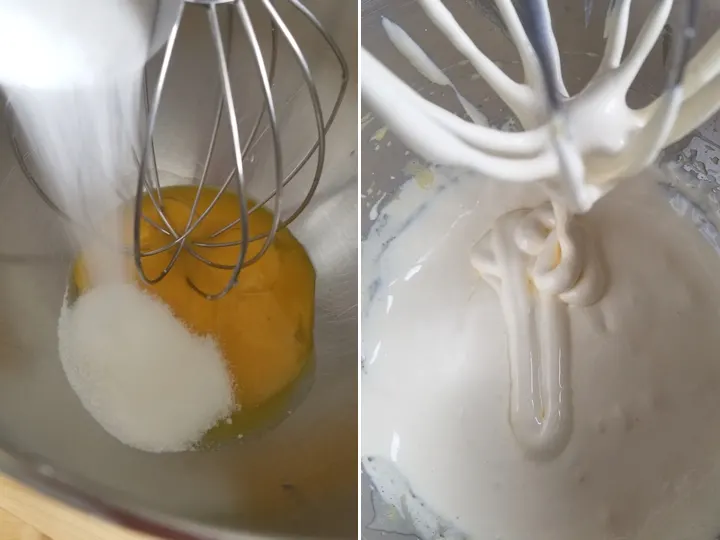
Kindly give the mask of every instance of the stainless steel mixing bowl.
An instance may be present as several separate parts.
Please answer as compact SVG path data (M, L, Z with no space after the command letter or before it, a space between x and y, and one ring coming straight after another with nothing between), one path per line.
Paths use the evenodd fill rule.
M500 127L510 119L510 111L483 80L476 77L472 67L429 21L415 0L361 0L361 45L425 97L462 117L465 113L451 89L434 85L424 78L391 44L381 24L381 18L386 17L403 27L432 58L454 83L460 93L480 109L494 126ZM703 234L720 254L720 160L720 116L716 116L702 127L665 151L660 160L667 165L667 182L662 186L669 192L673 207L693 220ZM362 235L367 234L380 209L391 200L397 188L423 169L424 163L390 133L384 134L384 120L375 117L374 112L363 105L361 142L362 162L361 197ZM549 0L554 28L559 44L565 80L571 95L579 91L595 71L603 50L604 13L609 0L596 0L587 30L583 0ZM443 0L467 33L490 58L516 80L522 80L522 67L516 50L503 31L493 0ZM414 527L400 512L387 506L363 473L361 510L363 538L367 540L399 540L418 537ZM659 93L666 73L663 57L663 46L659 43L643 68L628 97L631 106L642 106ZM720 25L720 4L712 0L706 0L702 6L697 47L701 46ZM628 41L632 42L655 0L635 0L633 4Z
M69 244L58 216L45 205L19 172L4 129L0 135L0 333L0 469L27 484L94 513L149 533L175 538L306 537L354 537L357 531L357 93L357 7L350 2L305 1L335 37L350 65L351 79L345 101L329 134L325 171L313 203L291 228L310 253L317 273L315 344L317 363L313 388L298 409L274 430L212 450L166 455L148 454L128 448L110 436L89 416L67 383L57 355L57 322L70 264ZM186 11L158 118L155 142L161 176L172 179L194 178L201 168L214 118L218 77L216 59L205 15L199 8ZM285 161L291 167L309 147L307 133L314 128L306 99L297 97L302 78L290 61L280 61L276 86L282 97L282 133ZM325 111L331 107L339 85L339 73L329 50L320 50L312 32L289 10L285 16L311 63ZM261 140L251 170L251 196L260 197L272 181L269 145ZM239 109L254 96L242 93L251 65L239 48L232 65ZM286 192L288 208L300 201L312 177L313 159ZM231 169L227 134L218 143L218 155L228 160L223 174ZM158 72L158 58L150 63L150 74Z

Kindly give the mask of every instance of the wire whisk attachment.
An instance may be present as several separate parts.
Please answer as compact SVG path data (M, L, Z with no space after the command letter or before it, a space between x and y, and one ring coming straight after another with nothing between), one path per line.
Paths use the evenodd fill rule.
M595 75L578 94L570 95L563 79L560 50L552 26L551 11L547 0L494 0L495 8L519 54L524 73L524 82L514 81L477 46L441 0L417 0L427 17L515 114L524 130L510 133L463 119L420 96L369 52L361 51L363 98L411 148L431 162L470 169L497 180L520 183L540 181L562 194L574 211L585 212L621 178L631 176L652 163L662 149L688 134L717 111L720 83L720 30L691 58L691 52L697 26L699 0L687 0L682 26L670 52L672 57L663 94L643 109L631 109L627 103L627 93L657 42L665 35L674 0L657 0L633 44L627 47L631 0L610 0L606 13L605 48ZM603 94L603 103L612 103L613 112L606 115L600 107L587 106ZM418 59L407 54L409 47L395 45L414 64ZM592 13L593 2L585 2L586 14ZM462 103L469 101L463 96L458 96Z
M188 276L188 286L209 300L221 299L236 285L244 268L258 261L271 246L278 231L293 222L309 204L321 180L326 151L326 136L337 115L349 82L348 64L333 37L311 10L300 0L161 0L172 3L174 20L163 53L156 85L149 85L147 72L144 79L144 97L147 122L142 151L135 157L138 173L128 202L134 207L132 230L132 255L139 278L147 285L159 283L172 271L183 252L206 265L228 272L227 282L218 290L204 290ZM218 67L220 88L212 133L187 220L179 224L169 219L158 170L154 137L159 111L176 47L181 23L189 10L204 10ZM282 147L279 114L284 103L276 96L278 56L282 46L299 70L312 108L314 140L301 159L288 170ZM328 114L323 110L316 80L308 59L280 7L291 10L312 29L317 42L331 52L337 64L339 85ZM249 51L254 74L260 84L262 102L248 135L242 140L239 124L240 111L231 73L233 38L238 29L244 34L243 46ZM273 190L261 200L253 201L248 197L246 168L259 141L265 134L269 136L272 148ZM213 196L209 204L201 202L204 189L211 185L211 170L220 163L216 155L219 130L225 121L229 126L233 165L220 183L212 182ZM212 231L198 236L201 225L223 196L231 193L237 196L237 213L235 218ZM24 175L46 203L68 221L76 221L51 197L34 176L28 163L29 153L24 151L17 139L13 138L14 151ZM296 208L291 211L283 207L283 190L314 159L314 170L309 188ZM261 233L251 234L250 216L264 208L272 213L271 226ZM142 227L150 227L168 241L152 250L143 250L141 239ZM224 264L207 257L208 249L233 248L238 252L233 264ZM160 272L150 275L143 260L162 253L169 254L168 262ZM259 35L269 23L270 45L263 45ZM239 239L223 241L223 234L232 230L239 231ZM249 251L249 246L257 242L261 247ZM153 211L147 212L148 200ZM72 223L82 228L83 223Z

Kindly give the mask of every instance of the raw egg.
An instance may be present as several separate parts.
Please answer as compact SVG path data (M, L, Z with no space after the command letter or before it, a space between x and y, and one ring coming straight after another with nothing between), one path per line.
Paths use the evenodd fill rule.
M130 254L127 259L127 267L137 286L164 301L189 330L197 335L213 337L221 349L234 382L238 413L209 433L210 439L238 436L287 414L298 383L312 368L315 272L309 257L302 246L287 229L280 229L264 255L241 271L237 284L223 297L211 301L191 288L188 279L208 295L220 292L231 278L232 270L213 267L184 249L167 275L157 283L149 285L140 280ZM188 238L187 243L200 257L219 265L235 265L240 253L240 246L202 247L195 243L231 243L241 241L241 228L239 223L214 236L217 232L236 221L240 214L238 197L232 193L223 193ZM161 190L163 213L175 231L185 231L197 191L195 186L171 186ZM140 243L142 252L150 252L167 245L172 237L153 224L164 227L164 223L147 194L143 201L143 215L148 219L141 221ZM144 273L152 280L166 268L175 253L173 249L142 258ZM270 230L273 217L266 209L258 208L249 217L248 231L250 239ZM79 295L92 286L81 254L72 271ZM218 194L214 188L204 188L200 192L193 221L206 211ZM133 220L132 207L123 210L124 240L131 246ZM263 248L264 239L249 243L246 261L251 259Z

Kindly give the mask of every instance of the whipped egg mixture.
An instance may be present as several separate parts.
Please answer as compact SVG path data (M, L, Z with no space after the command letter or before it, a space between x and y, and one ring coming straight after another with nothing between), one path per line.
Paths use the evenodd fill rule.
M632 110L626 103L627 91L659 37L674 5L671 0L658 1L629 51L624 51L631 2L612 2L607 16L605 52L593 80L575 97L566 92L551 24L544 25L563 107L558 115L546 108L538 60L510 0L496 2L525 69L525 84L512 81L475 46L440 0L418 0L427 16L515 113L526 131L506 133L490 128L407 33L387 20L383 24L396 48L432 82L452 88L470 119L470 123L428 102L367 53L363 51L363 96L411 150L440 165L429 190L409 181L379 215L363 247L363 466L384 498L413 520L420 536L519 540L712 539L720 532L720 364L716 358L720 337L715 329L720 313L720 259L693 227L675 215L657 187L660 171L651 167L661 149L688 133L720 107L711 90L720 84L720 31L696 54L679 80L671 80L664 94L643 110Z
M657 173L649 171L617 187L585 215L573 219L597 244L576 285L565 291L565 300L535 291L532 283L515 284L520 249L510 243L492 254L494 266L485 277L468 260L478 249L478 239L497 222L502 236L516 219L527 219L531 214L505 214L518 207L533 208L543 200L543 191L506 185L436 169L436 182L429 191L410 181L380 214L362 249L364 282L362 448L365 468L378 488L408 512L428 538L437 533L432 524L445 520L470 537L545 540L597 540L609 538L710 539L720 531L720 371L718 322L720 315L720 259L693 227L674 214L655 183ZM515 294L533 316L507 321L498 291ZM601 299L588 305L594 292L593 264L606 279ZM513 348L515 341L541 354L537 357ZM411 504L416 496L426 505Z

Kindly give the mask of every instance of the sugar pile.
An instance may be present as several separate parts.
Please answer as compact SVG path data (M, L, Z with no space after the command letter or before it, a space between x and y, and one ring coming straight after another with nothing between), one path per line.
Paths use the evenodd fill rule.
M108 432L126 444L145 451L163 452L188 450L210 428L233 411L233 386L220 351L213 339L194 336L175 318L167 307L131 284L118 284L98 287L81 296L70 308L63 308L59 323L60 357L69 382L88 411Z
M70 307L63 307L59 323L59 346L62 365L70 383L86 410L111 434L128 445L147 451L180 451L190 448L205 432L234 409L233 386L220 351L212 339L195 336L159 301L135 288L126 270L127 264L119 249L123 245L120 220L108 220L134 193L138 172L138 159L143 149L144 112L142 79L144 63L154 48L151 39L156 3L145 0L54 0L0 1L0 73L0 82L29 146L37 179L68 216L83 227L68 227L68 233L82 255L93 287Z

